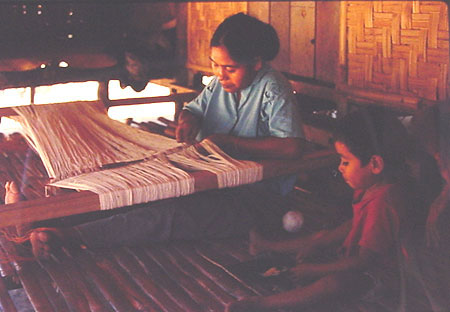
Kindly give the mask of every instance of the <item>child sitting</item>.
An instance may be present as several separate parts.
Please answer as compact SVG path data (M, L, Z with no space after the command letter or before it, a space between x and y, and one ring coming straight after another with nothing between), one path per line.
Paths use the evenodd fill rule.
M405 143L409 142L408 134L397 118L387 112L362 110L345 116L341 121L335 132L335 148L341 159L339 169L346 183L354 190L353 203L353 218L335 229L322 231L305 237L300 237L287 241L271 241L263 239L254 231L250 236L250 253L256 253L265 251L288 252L297 252L297 265L289 270L294 280L314 280L305 286L300 286L288 291L264 297L252 297L231 303L227 308L227 312L244 311L257 311L297 307L313 304L324 299L353 298L367 294L369 290L378 289L382 283L385 269L396 269L397 240L406 205L406 184L401 183L406 172L405 157L406 148ZM337 243L341 244L336 259L328 263L313 263L301 262L317 250Z

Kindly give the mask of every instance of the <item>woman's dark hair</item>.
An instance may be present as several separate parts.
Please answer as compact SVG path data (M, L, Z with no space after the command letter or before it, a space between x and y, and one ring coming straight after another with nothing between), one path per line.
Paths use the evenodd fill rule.
M384 171L388 176L395 177L400 176L407 171L406 160L407 156L411 151L411 139L406 129L394 113L378 108L364 108L346 115L338 121L334 134L334 142L338 141L344 143L352 154L356 156L361 162L362 167L367 165L373 155L378 155L382 157L384 162Z
M265 61L270 61L274 59L278 53L280 45L278 36L275 29L270 25L243 13L238 13L227 18L219 25L212 37L209 45L212 47L224 46L227 50L233 60L239 63L246 64L252 64L258 57Z

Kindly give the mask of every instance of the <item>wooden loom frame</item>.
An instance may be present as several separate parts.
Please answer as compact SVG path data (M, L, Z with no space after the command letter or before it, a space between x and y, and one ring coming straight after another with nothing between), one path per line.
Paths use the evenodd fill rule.
M10 204L0 205L0 228L8 226L28 223L71 215L96 211L100 211L100 203L98 194L88 191L75 192L30 200ZM315 151L313 147L306 147L311 152L307 152L302 158L294 160L262 160L258 161L263 167L263 179L301 171L305 172L336 163L336 156L334 151L326 150ZM175 115L177 116L185 102L192 100L198 94L193 90L171 85L170 85L172 94L165 96L159 96L143 98L112 100L106 100L107 107L123 105L147 104L151 103L170 102L175 101L176 109ZM198 171L189 173L194 178L195 192L200 192L217 188L217 178L215 174L205 171ZM0 116L10 116L16 114L12 108L8 107L4 108L0 108ZM83 102L76 102L81 104L92 104L99 101L87 101ZM166 81L158 81L158 83L168 86Z
M78 214L100 210L100 204L98 195L89 191L77 192L25 201L11 204L0 205L0 228L6 226L15 225ZM296 172L305 172L320 168L336 163L336 154L329 150L325 150L307 153L302 159L286 161L287 160L264 160L258 161L263 167L263 179ZM210 190L217 188L217 180L215 174L205 171L189 173L194 177L195 183L195 192Z

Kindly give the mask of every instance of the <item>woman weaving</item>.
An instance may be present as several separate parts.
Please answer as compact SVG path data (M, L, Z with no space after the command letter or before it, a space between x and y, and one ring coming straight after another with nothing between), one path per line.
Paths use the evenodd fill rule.
M301 124L292 90L288 81L268 64L277 55L279 48L279 39L273 27L245 14L239 13L224 20L215 31L210 43L210 59L215 77L199 96L186 106L180 115L176 131L177 141L190 143L208 138L234 157L245 158L269 158L290 159L299 157L303 148ZM174 239L193 239L207 237L224 237L246 233L250 227L262 225L266 228L275 220L279 222L283 213L281 201L284 195L294 187L295 175L235 188L205 192L176 199L143 204L124 213L78 225L43 231L35 230L31 236L33 252L38 257L48 257L56 243L70 239L83 243L91 248L109 247L115 245L134 245L144 242ZM14 190L14 185L9 185L7 191Z

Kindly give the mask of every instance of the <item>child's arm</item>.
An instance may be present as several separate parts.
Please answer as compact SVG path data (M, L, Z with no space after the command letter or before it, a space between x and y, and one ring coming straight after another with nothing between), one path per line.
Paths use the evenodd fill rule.
M323 230L309 235L287 240L278 241L266 240L255 231L251 231L249 236L250 242L250 253L255 255L261 252L270 251L284 253L297 253L301 259L320 247L329 245L335 242L342 242L351 228L351 220L332 230Z
M299 265L303 268L304 274L300 277L311 277L324 276L316 281L304 286L297 287L293 289L267 296L246 298L245 299L229 304L225 312L273 311L280 308L297 308L320 301L322 299L329 299L331 295L346 294L350 293L353 295L367 289L367 282L358 277L360 275L346 274L340 276L332 275L332 273L358 271L362 272L372 264L374 255L377 260L378 258L377 254L366 248L361 248L360 255L356 257L346 258L330 264L311 264Z
M299 264L295 267L291 269L292 274L294 275L296 279L315 277L320 277L331 274L340 272L349 271L362 271L366 270L378 262L380 258L378 254L375 252L361 246L358 254L354 256L347 257L343 257L334 262L328 263L321 263L317 264L311 263Z
M309 236L302 246L301 245L297 247L297 259L300 260L312 253L313 251L335 244L342 243L342 242L350 231L352 224L352 220L348 220L336 228L330 230L326 230L315 233Z

